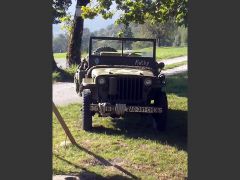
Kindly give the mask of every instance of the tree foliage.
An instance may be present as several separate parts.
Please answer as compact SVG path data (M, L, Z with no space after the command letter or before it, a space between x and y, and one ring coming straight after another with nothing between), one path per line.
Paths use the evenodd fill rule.
M169 20L166 22L155 24L153 24L149 21L141 25L136 25L138 24L132 25L135 32L137 33L135 33L138 37L153 38L157 40L157 45L160 46L171 46L174 39L175 34L177 30L177 25L173 20Z
M52 0L52 7L53 17L53 21L52 19L53 24L56 24L61 22L60 19L61 18L65 16L66 16L66 12L69 7L71 6L72 2L71 0Z
M90 3L86 6L81 7L83 12L82 15L85 18L93 18L97 15L101 14L103 18L107 19L112 17L114 13L114 10L109 9L113 3L115 3L118 11L119 10L122 12L120 18L115 22L118 24L124 24L128 25L131 22L142 24L148 20L151 24L163 23L173 18L178 26L184 25L187 26L187 15L188 11L187 4L188 0L97 0L96 3Z

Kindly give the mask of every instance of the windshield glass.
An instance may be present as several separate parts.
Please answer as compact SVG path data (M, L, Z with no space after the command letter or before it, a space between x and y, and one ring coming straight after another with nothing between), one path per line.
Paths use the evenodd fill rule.
M92 39L92 46L91 55L106 56L117 56L136 57L149 57L153 58L154 52L153 53L153 48L154 44L153 41L146 41L126 40L128 39L120 40L113 40L109 39L109 40L96 39Z

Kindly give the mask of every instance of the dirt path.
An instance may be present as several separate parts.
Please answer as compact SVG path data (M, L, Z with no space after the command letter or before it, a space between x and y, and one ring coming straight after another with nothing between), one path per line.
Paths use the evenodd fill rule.
M73 103L81 103L82 100L81 100L80 96L76 93L75 88L75 84L70 82L58 82L53 84L53 100L56 105L58 105L62 106L67 105Z
M162 72L167 76L173 75L185 72L187 72L188 68L188 67L187 63L186 65L184 65L171 69L169 69L165 71Z
M180 57L172 58L168 59L164 59L160 61L163 62L165 63L165 65L173 64L185 61L187 61L187 56L182 56Z
M81 103L82 101L81 97L78 97L80 96L76 94L75 88L75 84L70 82L58 82L53 84L53 100L55 104L59 106L64 106L73 103ZM187 69L187 65L183 65L175 68L164 71L162 72L167 76L177 74L179 73L186 72L188 68ZM187 56L183 56L183 57L174 58L162 61L167 64L172 64L180 62L185 61L187 60Z
M67 68L66 67L66 59L62 58L54 60L56 61L57 66L63 69Z

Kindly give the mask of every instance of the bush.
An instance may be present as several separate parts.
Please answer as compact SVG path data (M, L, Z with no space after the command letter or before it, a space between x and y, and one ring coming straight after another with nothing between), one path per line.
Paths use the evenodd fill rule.
M52 74L52 81L60 81L61 79L61 77L60 72L54 71Z
M73 65L65 69L65 72L72 77L74 77L74 75L76 72L78 68L78 65Z
M76 73L78 66L79 65L73 65L69 67L63 70L64 69L59 69L58 71L54 71L52 74L52 80L55 81L73 81L74 79L74 74Z

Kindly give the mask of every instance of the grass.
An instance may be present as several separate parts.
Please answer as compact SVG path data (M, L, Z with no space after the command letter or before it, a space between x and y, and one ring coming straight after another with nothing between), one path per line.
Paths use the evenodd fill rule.
M156 50L156 59L159 60L172 58L177 57L183 56L187 55L187 47L157 47ZM141 50L138 51L152 51L152 48L145 48Z
M156 58L159 60L163 59L167 59L181 56L187 55L187 47L158 47L156 51Z
M53 174L73 174L78 175L83 178L96 179L130 179L131 177L137 177L143 179L183 179L182 177L187 176L187 152L186 148L187 126L187 113L188 109L187 104L187 74L182 75L167 77L168 83L167 87L169 106L169 118L168 131L160 134L154 131L152 127L151 118L140 119L135 117L124 119L118 119L102 118L95 116L93 120L93 124L94 128L93 132L87 132L80 130L81 126L80 113L80 104L74 104L64 107L59 107L59 110L80 147L76 147L71 145L63 146L59 145L66 140L66 136L54 115L53 118ZM118 166L110 166L115 163Z
M166 78L167 87L166 90L167 88L167 93L169 94L173 94L179 97L183 97L186 98L187 96L188 83L187 80L187 73L182 73L182 74L171 76Z
M157 60L172 58L182 56L187 55L187 47L157 47L156 52L156 56ZM54 57L57 61L57 59L62 59L66 58L66 53L54 53ZM152 49L148 48L145 48L141 50L136 50L139 51L144 51L149 50L149 51ZM85 57L87 54L85 51L82 55L82 57Z
M60 72L54 71L52 74L52 80L55 81L61 81L61 76Z
M54 58L55 60L62 59L66 59L66 54L68 53L64 52L66 53L54 53ZM82 57L85 57L88 53L87 52L83 52L82 55Z
M60 59L65 59L66 57L66 53L54 53L54 58L55 60Z
M182 61L184 62L180 62L171 64L165 65L164 70L171 69L184 65L188 64L187 63L187 61Z

